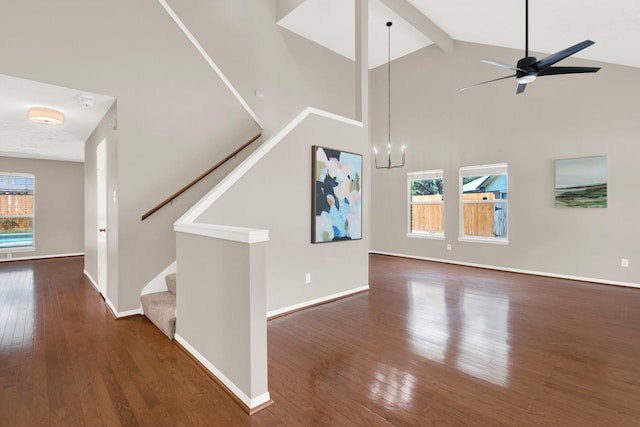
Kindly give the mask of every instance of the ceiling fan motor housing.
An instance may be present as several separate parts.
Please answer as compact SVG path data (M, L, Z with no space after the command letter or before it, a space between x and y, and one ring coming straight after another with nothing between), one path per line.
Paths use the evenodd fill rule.
M526 76L537 76L538 71L537 66L537 57L526 57L519 60L517 64L516 78L519 79Z
M525 3L525 57L519 60L516 67L496 61L488 60L483 60L483 62L503 68L515 71L515 74L486 81L459 89L464 90L469 88L515 77L518 84L516 94L523 93L527 85L535 80L538 76L542 76L583 73L596 73L601 67L554 67L553 65L562 60L594 44L593 40L586 40L575 45L550 55L538 61L536 57L529 56L528 41L528 0Z

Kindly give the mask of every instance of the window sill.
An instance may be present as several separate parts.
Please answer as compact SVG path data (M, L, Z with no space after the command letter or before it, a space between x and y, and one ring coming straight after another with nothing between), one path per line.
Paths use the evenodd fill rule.
M407 237L416 238L428 239L435 240L445 240L445 236L442 234L419 233L418 233L407 233Z
M483 243L503 245L509 245L509 239L499 238L474 237L466 236L462 237L458 237L458 241L463 242L479 243Z

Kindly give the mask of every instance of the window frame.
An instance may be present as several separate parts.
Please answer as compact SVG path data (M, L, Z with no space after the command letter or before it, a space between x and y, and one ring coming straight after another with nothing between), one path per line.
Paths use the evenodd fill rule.
M463 242L468 242L498 244L504 245L509 244L509 214L508 195L509 191L508 166L506 163L459 167L459 186L458 190L459 204L459 234L458 241ZM464 206L467 204L485 204L483 203L500 204L506 205L506 225L504 237L493 237L466 235L464 233ZM507 187L506 189L507 199L494 199L489 201L479 200L464 200L463 195L463 181L465 177L478 176L486 176L489 175L494 176L503 174L506 178Z
M36 208L36 202L35 197L36 189L35 174L31 173L5 172L0 172L0 176L19 177L26 177L31 178L33 182L32 186L31 215L21 215L20 218L31 218L31 232L32 230L31 246L0 247L0 253L7 254L5 253L26 252L36 251L36 232L35 234L36 226L35 227L36 220L35 216ZM0 215L0 219L6 216Z
M426 171L410 172L407 173L407 237L441 240L445 240L445 219L443 214L443 232L429 232L413 231L412 226L412 207L414 204L427 205L441 205L444 211L444 173L443 169L435 169ZM433 180L435 179L441 179L443 183L443 193L440 201L434 202L412 202L412 182L422 180Z

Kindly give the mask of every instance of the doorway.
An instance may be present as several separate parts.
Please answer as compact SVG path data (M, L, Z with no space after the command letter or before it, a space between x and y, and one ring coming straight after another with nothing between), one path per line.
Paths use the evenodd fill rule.
M105 137L97 146L96 151L96 180L97 186L96 190L97 202L97 268L98 292L107 300L107 209L107 165L106 146L107 142Z

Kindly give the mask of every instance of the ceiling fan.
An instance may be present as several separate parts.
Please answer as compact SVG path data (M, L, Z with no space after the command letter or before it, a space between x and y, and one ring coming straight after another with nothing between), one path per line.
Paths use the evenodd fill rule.
M538 61L536 57L529 56L528 41L528 0L525 0L525 57L519 60L515 67L501 62L490 60L482 60L482 62L514 71L515 74L491 80L465 87L460 89L462 91L477 86L493 82L515 77L518 84L516 94L523 93L527 85L532 82L538 77L563 74L586 73L593 73L598 71L601 67L574 67L570 66L560 67L553 67L552 65L594 44L595 42L587 40L548 56Z

